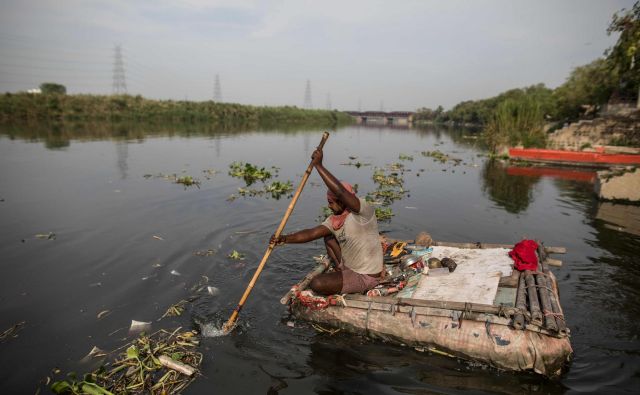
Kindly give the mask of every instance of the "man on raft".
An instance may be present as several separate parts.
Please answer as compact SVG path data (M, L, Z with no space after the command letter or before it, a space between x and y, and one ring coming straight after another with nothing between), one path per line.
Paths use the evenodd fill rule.
M322 165L323 153L321 149L316 149L312 155L312 163L328 188L327 194L328 206L333 213L320 225L310 229L306 229L290 234L271 237L271 242L277 245L288 243L303 243L323 238L328 254L335 266L335 272L319 274L310 282L310 288L316 293L326 295L352 293L362 293L376 286L384 275L383 254L379 238L377 221L374 208L362 198L358 198L350 184L339 180Z

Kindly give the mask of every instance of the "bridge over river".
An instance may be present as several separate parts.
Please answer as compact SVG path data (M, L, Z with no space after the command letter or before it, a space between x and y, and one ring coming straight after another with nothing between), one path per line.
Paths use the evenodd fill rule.
M413 122L414 112L395 111L394 112L372 111L359 112L353 111L349 111L348 114L356 118L357 124L368 124L401 125L411 125Z

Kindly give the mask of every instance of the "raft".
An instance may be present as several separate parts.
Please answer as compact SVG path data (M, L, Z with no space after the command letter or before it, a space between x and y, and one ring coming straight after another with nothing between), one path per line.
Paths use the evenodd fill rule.
M314 276L326 270L321 263L281 299L282 304L289 304L291 312L296 318L308 321L332 331L341 330L434 353L480 362L502 370L522 372L532 372L552 378L560 376L570 362L573 352L570 342L570 332L565 323L560 301L556 278L549 269L549 264L560 265L561 261L547 257L549 253L565 253L563 247L545 247L541 242L536 254L538 258L538 270L521 272L514 269L508 253L512 245L434 242L429 250L423 247L423 262L429 257L441 258L445 256L454 259L458 266L449 274L447 269L417 269L416 264L406 270L406 284L400 291L390 294L382 296L370 296L358 294L335 295L324 298L305 289ZM393 269L391 265L386 265L389 274Z

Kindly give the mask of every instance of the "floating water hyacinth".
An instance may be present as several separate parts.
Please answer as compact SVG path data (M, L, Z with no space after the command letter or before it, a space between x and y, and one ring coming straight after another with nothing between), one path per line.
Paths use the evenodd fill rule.
M180 327L172 332L161 330L149 336L141 335L132 342L110 363L106 364L102 367L79 378L71 372L64 380L54 382L50 387L53 392L59 394L96 394L100 395L121 394L174 394L181 393L194 379L203 358L201 353L195 351L199 343L195 332L191 331L180 332ZM85 358L90 359L94 357L105 356L104 352L95 346Z

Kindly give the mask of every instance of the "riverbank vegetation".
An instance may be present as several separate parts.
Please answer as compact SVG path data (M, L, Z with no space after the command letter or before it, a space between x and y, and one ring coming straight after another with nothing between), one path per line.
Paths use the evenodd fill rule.
M141 96L119 95L68 95L58 92L41 94L19 93L6 93L0 96L0 122L33 122L88 121L152 121L175 122L209 122L224 126L268 127L274 125L309 125L332 127L351 123L352 119L348 114L336 111L300 109L294 106L273 107L255 106L209 101L201 102L145 99Z
M554 89L549 88L542 84L509 90L487 99L462 101L447 112L440 106L434 110L427 108L418 109L415 118L417 122L436 123L445 123L482 126L485 130L483 134L489 146L493 150L505 145L522 145L526 147L535 147L544 146L546 134L543 130L551 130L567 122L575 121L582 116L593 113L604 104L622 102L635 103L640 94L640 25L640 0L629 10L624 10L614 15L607 30L608 34L620 34L615 45L606 51L603 57L574 69L563 84Z

